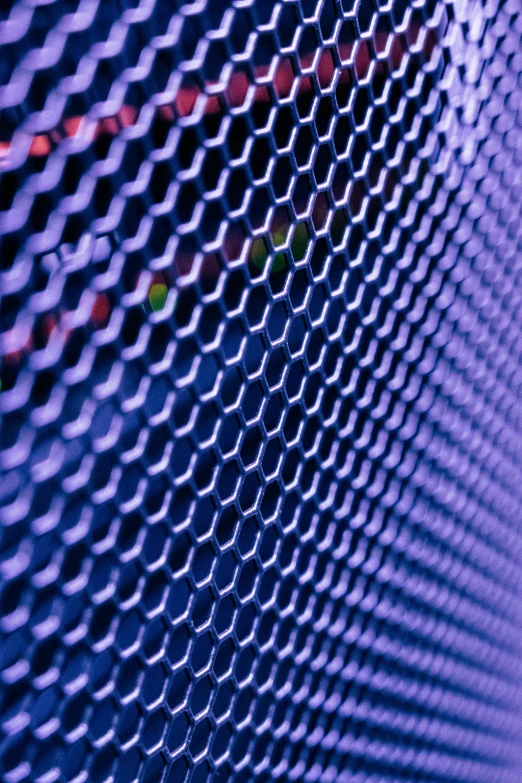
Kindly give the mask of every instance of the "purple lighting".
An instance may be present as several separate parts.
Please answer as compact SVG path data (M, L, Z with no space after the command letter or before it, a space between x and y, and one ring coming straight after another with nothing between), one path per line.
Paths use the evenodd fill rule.
M522 13L516 0L89 0L0 0L0 782L12 783L522 783Z

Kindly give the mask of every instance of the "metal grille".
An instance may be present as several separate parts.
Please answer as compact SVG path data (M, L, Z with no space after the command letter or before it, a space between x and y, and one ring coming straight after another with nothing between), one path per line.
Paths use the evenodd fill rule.
M522 9L516 0L303 0L297 3L268 0L19 0L0 4L0 779L6 783L176 783L278 781L349 783L520 783L522 772L521 668L522 360Z

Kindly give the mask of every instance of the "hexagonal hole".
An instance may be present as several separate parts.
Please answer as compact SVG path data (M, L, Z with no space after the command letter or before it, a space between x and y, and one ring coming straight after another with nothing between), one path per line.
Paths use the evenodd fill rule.
M255 231L267 230L268 226L271 202L271 198L269 190L265 187L259 187L254 192L251 198L248 215L252 229Z
M245 151L245 145L250 135L249 128L245 117L241 115L232 117L227 138L228 144L229 158L230 162L241 160Z
M141 648L144 655L148 662L152 662L156 658L164 653L168 638L167 628L162 618L157 618L149 624L143 636Z
M322 90L327 90L332 86L336 73L336 69L332 50L328 48L323 50L317 65L317 75L320 86Z
M227 675L229 676L231 672L235 656L235 648L231 639L227 639L220 643L214 662L213 669L216 677L221 678Z
M224 718L231 708L233 703L234 693L234 689L232 683L227 680L221 684L217 692L213 708L214 717L218 720Z
M344 209L340 209L335 212L330 226L330 235L333 247L336 249L342 248L346 241L348 233L348 218Z
M199 587L210 579L216 562L216 554L211 544L207 543L197 549L192 564L191 573L195 582Z
M298 94L295 102L295 106L301 121L310 121L313 117L315 109L316 100L311 78L307 76L305 77L301 77Z
M258 499L261 486L261 480L255 471L245 477L239 498L239 502L241 509L244 513L251 511L255 508Z
M236 66L236 69L230 73L227 86L225 92L225 98L228 105L235 108L247 107L251 101L252 95L252 82L247 72L240 66Z
M267 328L269 337L272 344L274 344L283 338L289 318L287 307L285 302L279 302L273 306L273 307L268 320Z
M270 388L273 389L280 384L286 365L286 359L285 354L282 348L275 348L269 358L265 372L265 378Z
M243 557L247 557L255 552L257 542L259 538L259 526L255 517L249 517L243 521L239 535L238 544L239 553Z
M199 492L208 491L212 489L218 469L216 462L215 454L211 451L201 453L199 455L193 472L194 480Z
M185 706L189 691L191 680L187 669L184 669L174 674L171 681L166 700L169 708L172 712L179 710Z
M295 357L301 353L305 346L307 334L307 328L306 323L303 317L299 316L294 318L289 330L287 337L287 344L292 356Z
M251 687L246 687L240 691L236 700L234 715L235 720L238 725L246 721L251 713L255 700L253 691Z
M167 649L167 657L172 667L178 666L187 659L190 645L190 633L188 625L184 624L174 629L172 635L170 642Z
M190 658L190 664L195 674L202 674L209 669L211 663L213 650L213 640L211 634L207 632L197 637L193 646Z
M259 180L263 180L266 176L271 156L271 150L267 137L258 137L253 144L250 156L250 164L252 171L254 181Z
M253 427L246 431L241 450L241 459L244 467L246 468L254 466L258 460L262 446L262 434L258 427Z
M154 712L146 719L141 736L141 740L146 751L149 753L161 747L166 730L167 724L167 719L163 710L159 709Z
M353 169L356 174L365 174L369 165L370 153L367 139L366 139L365 135L357 135L355 141L352 152L352 165Z
M246 311L247 318L250 328L254 329L263 325L268 311L268 305L267 294L264 288L257 287L250 291Z
M193 716L196 718L209 709L213 691L211 678L207 675L202 678L195 684L190 701L190 709Z
M357 92L353 108L353 116L357 132L358 131L365 131L372 111L371 97L369 88L365 87L361 87Z
M217 730L212 746L211 752L212 756L216 761L223 757L228 753L233 735L231 727L226 723Z
M255 653L252 646L248 646L239 653L238 659L235 668L235 675L239 684L248 680L253 670L255 659Z
M192 608L192 621L195 629L199 631L210 622L213 612L215 604L213 595L210 587L197 591L197 593Z
M295 42L299 30L298 23L298 17L294 8L287 5L282 8L278 19L277 32L281 48L290 48Z
M237 573L238 564L237 561L236 556L233 551L229 551L221 556L216 578L216 587L221 593L226 590L232 587Z
M235 461L225 464L221 470L221 473L218 480L217 489L220 500L224 503L232 501L236 495L240 480L240 474L239 469Z
M343 22L339 32L338 44L338 48L340 59L343 65L351 64L353 51L355 42L359 37L355 21L351 19L348 19Z
M217 633L221 636L226 633L231 632L234 626L234 622L236 613L236 608L233 597L230 595L221 599L216 614L214 626Z
M190 727L189 719L187 713L183 713L174 718L173 722L172 722L167 741L167 749L173 754L180 752L186 745L188 739ZM178 764L177 770L178 774L181 771ZM186 761L184 765L184 770L186 774ZM181 776L179 779L182 780Z
M238 526L237 514L234 508L230 507L223 510L222 512L216 528L216 536L219 546L223 548L233 542Z
M290 193L292 181L292 168L289 157L282 157L277 160L272 177L272 183L276 197L276 198L281 199L288 197Z
M262 466L264 476L268 479L276 476L281 461L282 451L281 445L277 439L275 439L268 442L263 459Z
M142 595L142 606L149 616L155 615L164 609L168 599L170 586L165 573L161 571L154 574L149 577Z
M368 42L365 40L361 40L356 43L355 66L355 72L359 82L363 82L368 76L372 62L372 57Z
M303 168L310 164L310 163L314 149L314 143L311 129L309 125L300 126L296 139L294 147L294 153L297 164L300 168Z
M274 139L278 152L286 151L289 147L290 141L294 131L295 123L290 107L279 108L279 110L274 127Z
M335 148L338 158L345 158L348 154L351 136L351 132L350 123L347 117L342 116L338 118L335 128L334 139Z
M262 499L260 511L262 518L266 523L274 521L281 508L281 493L279 485L276 481L272 481L267 486Z
M244 399L243 398L242 410L244 417L247 422L253 422L259 418L264 400L264 394L262 385L258 382L253 382L248 387Z
M388 53L390 47L392 42L392 35L393 29L391 20L389 16L385 14L379 14L376 25L373 43L377 56L383 56Z
M194 513L192 518L193 530L198 540L207 538L211 533L214 527L217 517L215 501L212 496L206 496L198 499L198 501L195 505Z
M317 133L321 140L325 140L329 138L335 123L336 117L331 96L324 96L319 102L316 113L315 122Z
M327 185L333 173L333 165L331 153L329 148L326 144L319 147L314 166L314 173L317 184L320 187Z
M296 83L296 78L292 61L288 58L283 58L278 65L274 80L275 90L279 100L283 100L289 97Z
M367 201L364 183L359 180L352 182L352 186L349 199L349 211L353 221L362 219L365 213Z
M296 361L291 365L285 386L289 401L298 400L302 392L306 377L306 371L302 361Z
M294 405L289 408L284 425L283 435L287 444L295 442L300 431L302 420L299 405ZM297 463L292 466L297 468ZM304 387L300 386L301 390ZM286 466L286 459L285 464Z
M238 582L237 593L240 599L244 601L251 595L252 597L258 574L258 568L255 561L251 560L244 564L241 571Z
M250 603L244 606L239 614L236 626L236 634L240 644L244 644L249 638L253 638L254 631L257 618L257 610L254 603Z
M301 465L301 459L297 448L289 449L284 458L284 463L282 471L282 477L285 488L294 485L299 476ZM287 420L288 428L288 432L285 424L285 437L288 442L295 442L298 432L303 432L304 423L301 428L301 422L291 421ZM294 426L294 430L290 431L291 424Z
M316 195L312 216L312 220L316 231L320 231L326 223L329 210L329 206L326 194L321 192Z

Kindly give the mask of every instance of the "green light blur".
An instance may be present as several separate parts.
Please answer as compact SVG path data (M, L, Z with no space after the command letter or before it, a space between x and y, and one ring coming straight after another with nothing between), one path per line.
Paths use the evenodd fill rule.
M296 227L292 240L291 247L291 252L295 260L299 261L304 258L308 246L309 236L306 227L304 223L299 223ZM256 238L252 244L250 258L251 261L260 271L264 271L268 260L268 254L265 242L262 238ZM287 265L287 258L284 252L275 253L270 272L278 272L283 270ZM286 240L289 226L285 225L272 234L272 243L276 248L282 245Z
M168 292L167 285L160 283L152 285L149 292L149 302L151 309L155 312L162 310L166 303Z

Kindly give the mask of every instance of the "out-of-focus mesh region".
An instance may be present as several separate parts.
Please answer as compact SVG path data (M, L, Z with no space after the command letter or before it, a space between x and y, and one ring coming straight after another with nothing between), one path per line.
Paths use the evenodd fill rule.
M50 0L0 0L0 781L7 783L518 783L522 780L522 17L519 0Z

